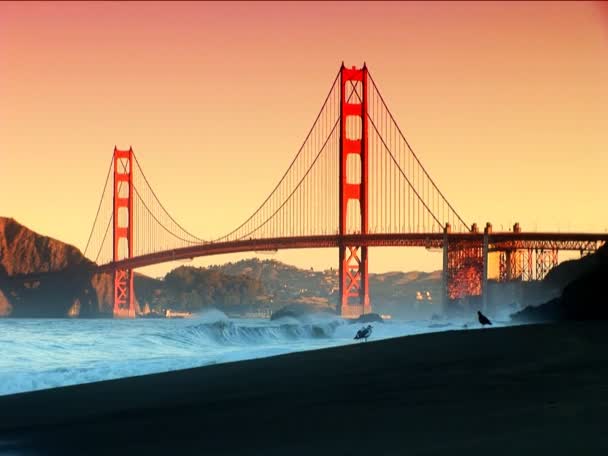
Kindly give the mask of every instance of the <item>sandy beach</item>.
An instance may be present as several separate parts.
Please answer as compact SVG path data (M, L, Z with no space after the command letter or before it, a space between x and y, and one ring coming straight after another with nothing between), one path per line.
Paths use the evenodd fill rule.
M536 325L427 334L213 366L0 397L0 454L53 455L78 454L175 454L354 455L589 454L607 454L608 450L608 323L571 323L555 325Z

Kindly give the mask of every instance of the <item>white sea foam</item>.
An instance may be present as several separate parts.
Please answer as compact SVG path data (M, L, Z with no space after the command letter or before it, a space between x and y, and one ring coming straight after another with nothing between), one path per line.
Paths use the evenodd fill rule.
M291 352L356 343L352 338L361 325L352 325L337 317L329 315L312 315L299 320L288 318L273 321L257 319L231 319L219 311L209 311L189 319L88 320L84 319L0 319L0 395L103 380L276 355ZM373 340L437 331L461 329L465 323L470 328L478 328L477 322L451 321L389 321L374 325Z

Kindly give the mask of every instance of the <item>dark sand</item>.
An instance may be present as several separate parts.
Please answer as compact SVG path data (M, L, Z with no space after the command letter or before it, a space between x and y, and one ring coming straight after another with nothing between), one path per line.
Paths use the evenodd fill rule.
M184 454L343 455L441 455L608 454L608 323L574 323L558 325L541 325L430 334L167 373L2 397L0 399L0 454L145 454L180 455Z

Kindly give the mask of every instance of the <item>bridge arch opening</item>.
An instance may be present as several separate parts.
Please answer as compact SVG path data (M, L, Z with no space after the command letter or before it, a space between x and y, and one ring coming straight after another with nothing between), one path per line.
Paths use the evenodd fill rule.
M360 155L356 154L348 154L347 158L346 169L346 182L349 184L361 184L361 159Z
M117 208L117 226L120 228L124 228L128 227L129 223L129 209L126 207L122 206ZM122 238L120 239L124 239L126 238Z
M362 120L361 116L357 115L348 115L345 120L346 125L345 132L346 139L351 140L360 140L362 137Z

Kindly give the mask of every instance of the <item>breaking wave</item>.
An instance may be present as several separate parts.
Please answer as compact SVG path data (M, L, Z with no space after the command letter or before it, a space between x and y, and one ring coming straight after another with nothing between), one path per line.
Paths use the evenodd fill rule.
M157 333L158 338L174 343L190 344L202 346L212 345L229 346L245 346L271 344L279 342L290 342L309 339L330 339L336 335L336 329L346 324L342 319L317 317L308 319L308 321L300 321L293 319L284 319L272 322L254 320L250 323L245 320L231 320L224 316L216 321L202 322L185 327L178 331Z
M0 395L34 390L194 367L219 363L264 357L298 351L310 350L354 343L353 337L359 327L330 314L315 314L296 319L286 318L273 321L258 319L230 319L220 311L210 311L190 319L87 320L83 319L0 319ZM374 325L372 340L429 332L464 328L461 321L428 321L408 322L393 321ZM474 323L468 322L467 327L474 327Z

